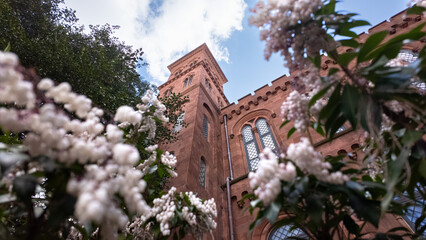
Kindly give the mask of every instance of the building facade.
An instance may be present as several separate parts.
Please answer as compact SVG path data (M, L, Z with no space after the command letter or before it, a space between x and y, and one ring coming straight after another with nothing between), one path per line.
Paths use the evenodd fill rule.
M159 87L160 97L175 92L189 97L184 107L185 112L181 117L189 126L185 128L178 127L174 130L179 131L179 141L161 146L165 150L174 153L178 159L177 170L179 175L172 183L181 191L194 191L204 198L214 198L218 207L217 228L214 232L215 239L238 239L285 239L286 229L278 228L265 221L250 232L249 227L254 218L245 209L249 204L249 199L242 200L243 196L251 192L247 176L249 172L255 169L259 160L258 155L266 146L278 152L284 152L289 144L299 141L302 136L296 132L287 140L287 133L292 128L291 123L282 128L281 106L283 101L293 89L299 88L291 76L282 76L266 85L243 97L236 103L230 104L223 92L223 85L228 81L207 46L203 44L180 59L168 66L171 73L168 81ZM331 142L312 132L316 148L325 155L345 154L353 160L362 159L362 153L359 148L363 132L353 131L345 124L340 130L337 138ZM362 42L370 34L385 30L389 32L386 40L398 34L404 33L424 22L424 17L420 15L402 18L402 12L370 29L359 37ZM404 218L386 214L382 219L379 231L402 226L407 227L410 223ZM407 44L400 53L412 58L416 58L416 52L424 45L424 41ZM332 61L323 58L322 73L326 74L329 68L334 67ZM378 231L373 227L367 226L367 231ZM339 51L352 51L348 48L340 48Z

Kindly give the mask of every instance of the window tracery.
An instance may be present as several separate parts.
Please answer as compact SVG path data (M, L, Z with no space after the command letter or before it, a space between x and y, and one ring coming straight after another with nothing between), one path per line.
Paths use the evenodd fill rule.
M242 139L246 155L246 159L248 164L249 171L254 171L257 169L260 158L259 157L260 150L258 145L258 141L259 141L263 149L267 147L271 149L278 155L279 153L279 148L270 127L265 118L259 118L255 121L256 120L252 119L247 122L242 129ZM254 135L256 130L258 136ZM255 128L252 127L254 124Z
M294 228L294 226L292 225L285 225L281 226L278 226L274 228L271 232L268 237L268 240L283 240L296 238L299 239L309 239L306 235L302 230L298 228Z

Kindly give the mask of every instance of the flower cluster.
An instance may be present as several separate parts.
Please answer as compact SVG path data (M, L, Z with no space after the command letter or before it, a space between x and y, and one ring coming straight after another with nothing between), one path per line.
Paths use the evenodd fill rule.
M271 149L265 148L263 152L259 155L260 159L257 171L249 173L250 185L251 189L255 189L254 193L258 198L262 200L265 205L269 205L278 195L281 191L281 180L289 182L293 180L296 176L296 169L294 165L290 162L286 163L279 163L278 158Z
M217 216L216 205L213 198L205 201L204 201L197 197L193 192L177 193L175 187L172 187L167 194L153 200L154 205L149 213L140 217L134 219L127 227L127 233L135 237L142 239L152 239L153 237L148 230L156 224L158 224L160 228L162 236L167 236L171 234L172 229L176 227L176 221L182 221L186 223L180 226L186 231L190 232L196 237L200 237L206 231L210 231L216 228L216 223L212 218Z
M69 166L76 164L83 165L84 173L72 173L67 184L67 191L77 198L74 216L77 221L84 224L91 222L98 224L103 238L108 239L116 237L118 230L124 230L129 220L127 214L134 214L138 216L149 215L152 211L141 195L147 186L143 178L149 168L156 160L157 156L156 145L148 147L147 151L152 152L151 156L140 164L140 156L137 148L124 142L124 132L120 127L132 127L140 131L148 131L151 138L155 137L155 118L161 121L169 121L164 115L166 108L149 90L142 100L142 104L138 104L138 111L125 105L119 108L114 118L121 125L105 124L101 121L104 112L100 109L92 107L91 100L84 96L72 92L71 87L68 83L62 83L56 86L51 79L42 79L37 85L38 90L44 92L45 96L52 100L47 103L43 102L37 109L33 84L25 81L23 75L17 71L18 59L14 54L0 52L0 102L8 105L0 108L0 125L3 130L15 132L26 132L23 144L30 157L29 167L37 165L41 155ZM10 186L13 178L26 173L21 171L18 163L23 161L15 160L13 169L1 179L1 183ZM171 168L176 165L176 157L166 152L161 159L163 163ZM168 213L157 213L165 217ZM124 211L121 204L126 205ZM72 119L73 114L78 117ZM177 174L172 171L172 176Z
M290 182L296 178L297 174L295 166L291 162L283 163L279 163L279 159L271 149L265 148L263 152L259 155L260 159L257 171L249 173L250 187L254 189L254 193L265 205L269 205L278 196L281 191L281 181ZM330 172L331 167L330 163L324 161L320 153L315 151L307 138L302 138L300 143L292 144L288 147L287 154L282 154L285 158L292 160L303 172L316 176L318 180L333 184L343 184L344 182L349 180L348 176L344 175L339 171L335 172Z
M294 127L300 131L300 132L304 132L309 126L309 120L308 109L309 99L303 94L301 94L297 91L292 91L283 103L281 107L281 113L284 119L282 120L287 120L294 121Z
M344 182L349 180L348 176L344 175L339 171L334 172L330 172L331 166L330 162L325 162L320 153L315 150L307 138L301 138L301 142L297 143L290 144L287 151L287 158L295 162L296 165L305 173L314 175L318 180L329 183L334 184L343 184Z
M304 54L311 56L318 53L321 49L326 50L330 48L325 30L312 21L314 14L323 4L322 0L288 0L284 1L278 0L269 0L266 4L261 0L252 11L256 14L250 18L250 24L258 27L262 29L260 35L262 40L266 40L265 57L268 60L272 53L280 51L285 59L287 67L291 70L303 69L307 62ZM300 23L302 23L300 29L294 26Z
M14 69L18 66L19 61L17 56L15 54L6 52L6 53L0 51L0 102L4 103L8 103L15 104L19 106L25 106L28 108L33 108L35 105L35 95L33 91L33 84L24 80L22 75Z
M176 188L172 187L167 194L164 195L159 198L154 199L154 205L151 211L151 216L155 216L156 220L160 223L160 229L163 235L165 236L170 234L171 221L175 214L176 207L175 202L175 196Z

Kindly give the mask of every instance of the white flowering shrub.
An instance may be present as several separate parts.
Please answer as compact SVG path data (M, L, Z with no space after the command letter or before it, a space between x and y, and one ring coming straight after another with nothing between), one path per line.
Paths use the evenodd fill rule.
M171 235L173 226L177 225L180 227L173 232L173 236L176 238L184 238L189 232L194 237L198 239L202 239L204 233L209 232L216 228L216 223L213 218L217 216L216 205L213 198L205 201L197 197L193 192L177 193L175 188L173 186L167 194L162 195L161 198L154 199L154 204L149 214L143 216L130 223L127 228L127 233L133 237L140 239L154 239L156 233L160 232L162 236L167 236Z
M192 196L183 209L182 204L177 208L170 205L180 196L173 187L167 195L162 192L168 179L176 176L176 157L167 152L163 153L154 143L160 139L156 135L157 127L169 121L164 104L149 90L135 109L129 106L120 106L112 120L108 121L101 109L92 106L91 100L84 96L74 93L68 83L55 84L51 79L43 79L35 83L24 80L24 69L18 66L18 57L12 53L0 52L0 130L2 134L0 153L1 178L0 187L2 193L0 210L6 221L2 223L5 230L0 233L0 238L17 239L30 237L34 239L71 238L86 238L90 236L99 236L103 239L117 239L119 235L129 235L146 230L147 225L134 227L131 232L126 229L143 219L148 221L153 230L158 222L161 230L150 235L154 239L168 237L174 229L192 229L198 236L215 228L216 224L212 218L216 216L215 202L211 200L205 202L188 193L181 193L187 196ZM170 221L176 216L181 216L181 221ZM167 202L167 198L173 198L172 202Z
M278 224L291 224L301 229L312 239L344 238L338 226L344 227L352 237L359 239L365 236L364 223L370 223L377 227L383 213L388 212L398 215L407 214L408 206L399 204L393 197L403 193L412 203L425 201L426 197L425 180L426 154L426 100L425 96L426 72L425 23L416 23L409 31L392 35L388 31L372 32L364 42L359 38L352 28L370 24L366 21L353 19L356 14L335 10L338 0L317 0L313 1L299 0L270 0L259 2L254 8L250 23L260 28L260 38L266 42L265 59L269 58L272 53L278 52L283 56L285 64L292 73L294 90L282 103L283 126L292 122L293 126L288 133L289 138L296 130L303 135L299 143L290 144L284 154L278 158L268 148L261 154L258 171L249 174L250 184L255 193L246 197L257 197L251 204L251 210L259 209L253 227L265 217L273 223L280 212L285 212L288 217ZM313 148L312 131L332 141L341 126L347 122L352 126L348 131L357 131L366 138L360 141L365 157L362 161L351 162L344 156L323 156ZM400 239L407 234L413 239L425 233L425 217L424 210L421 215L413 224L414 234L407 229L395 234L395 229L385 233L377 233L375 239ZM425 1L413 1L416 4L400 15L407 21L414 18L421 19L426 12ZM409 62L399 53L404 45L415 40L418 48ZM323 65L328 62L333 63L324 71Z

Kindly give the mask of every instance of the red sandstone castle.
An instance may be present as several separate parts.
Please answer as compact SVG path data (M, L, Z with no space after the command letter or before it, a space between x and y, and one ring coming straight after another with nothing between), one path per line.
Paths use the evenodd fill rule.
M242 200L243 196L251 191L247 177L249 172L257 168L258 155L266 146L277 152L283 152L290 143L298 142L301 135L295 134L287 140L287 133L292 126L288 125L280 129L282 119L280 115L282 102L296 86L292 84L292 76L283 76L254 91L254 95L250 94L238 100L237 104L229 103L223 91L223 85L228 81L207 46L203 44L180 59L168 66L171 73L168 81L159 87L161 97L171 92L180 93L189 99L184 108L185 113L180 117L189 123L188 128L174 127L179 133L179 140L161 148L175 154L179 160L177 167L179 176L172 183L181 191L194 191L204 198L214 198L218 207L217 229L213 232L215 239L285 239L287 232L286 227L275 227L266 220L252 231L248 228L254 218L244 208L248 206L250 200ZM316 148L326 155L347 154L350 159L359 159L362 154L359 148L359 144L361 132L353 131L345 124L338 134L338 138L331 142L313 133ZM370 34L385 30L390 31L386 39L405 32L425 21L423 16L410 16L404 19L402 12L368 30ZM383 231L398 226L410 227L415 218L416 211L421 211L421 209L413 209L413 215L402 218L389 215L383 217L379 230ZM424 41L406 45L399 55L408 61L416 57L416 52L424 45ZM332 61L324 59L322 63L322 70L325 74L333 65ZM369 34L364 33L359 36L362 42ZM378 230L367 226L367 231L374 232ZM352 51L347 48L342 48L338 51Z

